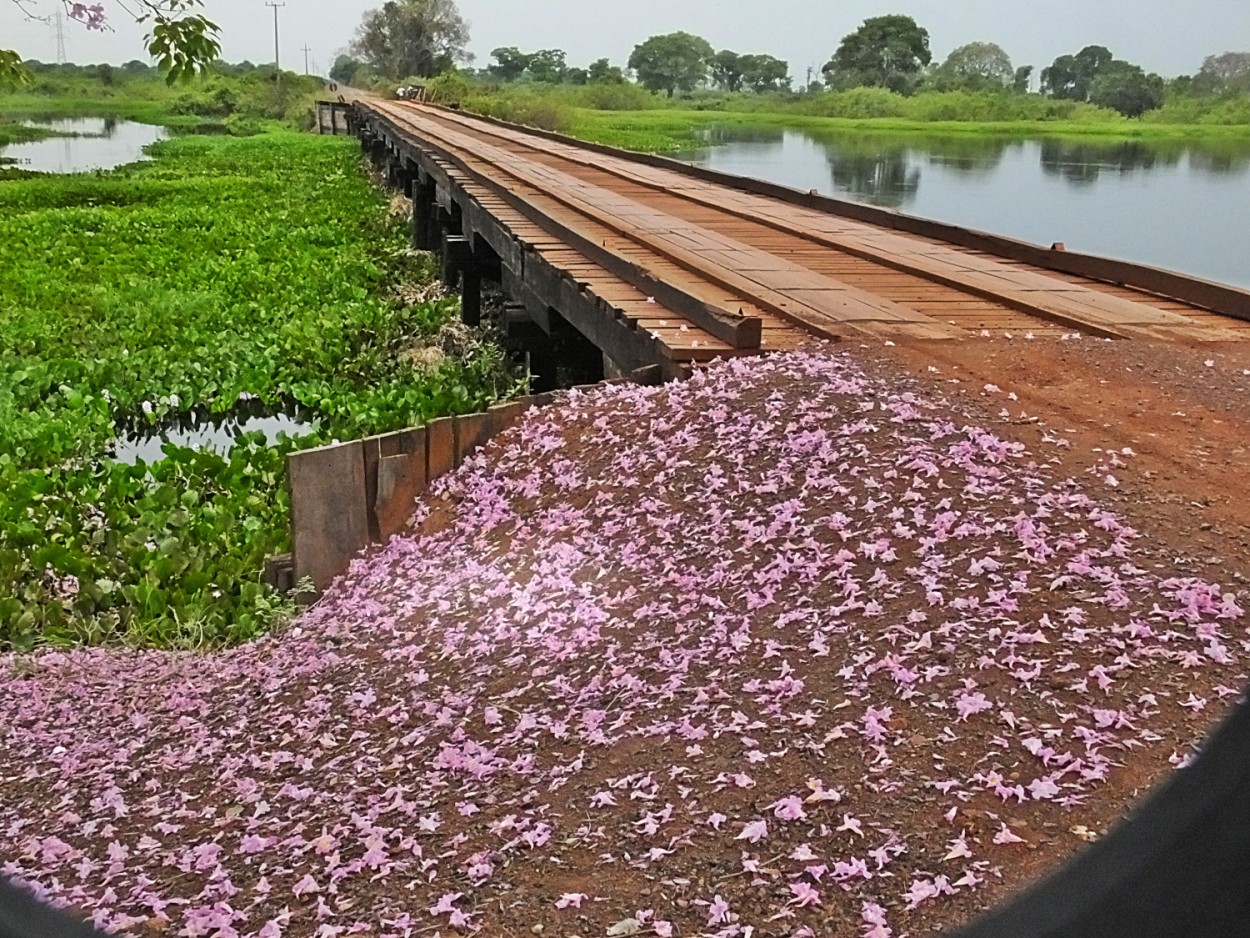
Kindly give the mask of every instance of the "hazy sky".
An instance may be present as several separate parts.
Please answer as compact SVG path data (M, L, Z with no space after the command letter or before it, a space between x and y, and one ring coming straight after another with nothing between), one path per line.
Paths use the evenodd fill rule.
M801 80L808 65L818 71L842 38L866 17L894 12L911 14L930 31L934 55L939 58L966 41L987 40L1002 44L1016 64L1047 65L1057 56L1097 42L1121 57L1168 76L1196 71L1206 54L1250 50L1250 0L839 0L458 0L472 32L471 50L484 65L492 48L513 44L525 50L550 47L566 49L570 64L584 64L603 55L622 64L636 43L655 33L685 30L703 35L717 48L769 53L790 61L792 75ZM322 71L348 43L363 11L378 4L378 0L288 0L281 12L281 55L284 66L303 69L303 45L311 48L310 57ZM261 0L205 0L206 12L222 26L224 57L230 60L272 61L272 13ZM89 34L73 22L66 25L68 57L75 62L122 62L142 55L142 29L127 21L115 2L101 0L114 16L115 33ZM26 22L12 0L0 0L0 48L12 47L28 58L55 60L55 35L47 24ZM48 13L55 9L55 0L32 0L34 7Z

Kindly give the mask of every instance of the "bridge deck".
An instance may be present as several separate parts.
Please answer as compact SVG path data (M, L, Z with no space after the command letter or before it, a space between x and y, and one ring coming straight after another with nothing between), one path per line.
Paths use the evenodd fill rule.
M418 174L432 172L441 186L439 201L482 208L524 252L531 252L635 334L651 338L655 355L675 362L793 347L810 335L840 338L866 335L954 340L986 330L1043 336L1077 332L1103 337L1203 341L1244 339L1250 324L1195 303L1215 292L1225 313L1250 312L1250 294L1122 263L1126 282L1182 282L1170 296L1051 269L1013 257L852 218L740 188L709 173L695 174L446 110L411 104L373 102L359 106L369 129ZM609 355L621 355L620 341L599 343ZM596 340L594 325L572 322ZM646 358L635 344L625 358Z

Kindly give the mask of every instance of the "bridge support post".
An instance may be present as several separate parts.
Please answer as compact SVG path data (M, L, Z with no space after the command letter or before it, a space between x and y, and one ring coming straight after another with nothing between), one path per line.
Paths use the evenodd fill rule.
M502 312L502 324L505 335L509 341L519 347L525 356L530 378L530 393L542 393L554 390L558 387L557 371L558 359L553 339L535 322L524 303L509 302L504 304Z
M418 250L431 250L435 244L433 220L436 203L435 185L428 181L418 181L413 188L412 246Z
M481 292L482 280L480 272L476 268L476 264L461 270L461 292L462 310L461 317L463 322L470 327L476 327L480 325L481 319Z
M603 350L574 326L558 309L548 307L546 314L553 350L564 377L569 385L587 384L601 381L605 378Z
M442 237L441 264L440 278L449 286L455 285L461 272L471 265L472 261L471 246L469 239L461 235L447 234Z
M387 156L387 149L385 141L380 138L374 137L371 142L370 147L370 156L375 168L381 168Z
M459 281L462 305L461 319L467 326L480 326L482 272L474 257L471 238L463 235L444 235L442 242L442 279L450 286Z

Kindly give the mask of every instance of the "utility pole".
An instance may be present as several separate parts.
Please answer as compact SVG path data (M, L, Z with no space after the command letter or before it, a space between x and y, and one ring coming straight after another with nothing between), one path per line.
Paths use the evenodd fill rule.
M309 54L312 50L307 44L300 49L304 54L305 75L310 75L309 64Z
M272 8L274 13L274 41L275 63L275 74L276 80L280 82L279 38L279 24L278 13L279 9L285 6L285 2L279 3L272 0L267 0L265 5Z
M56 60L58 64L65 64L67 60L64 26L64 16L62 11L58 9L55 14L54 21L54 26L56 34Z
M806 71L807 75L806 82L803 89L805 93L810 91L812 81L813 67L809 65Z

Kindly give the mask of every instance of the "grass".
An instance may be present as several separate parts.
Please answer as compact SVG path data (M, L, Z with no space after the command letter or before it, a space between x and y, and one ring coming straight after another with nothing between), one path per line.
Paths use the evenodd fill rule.
M27 126L19 122L0 119L0 147L16 144L36 141L60 135L56 132L43 128Z
M289 511L283 480L284 456L291 448L414 425L438 415L479 409L510 389L501 354L482 343L430 370L414 368L404 352L429 343L456 311L454 300L424 301L396 284L426 285L433 276L427 260L406 250L406 228L362 174L354 141L277 131L250 138L188 136L156 145L153 161L102 174L34 177L0 182L0 513L0 648L87 642L120 642L164 646L222 645L242 641L268 628L288 610L259 580L264 558L287 548ZM297 404L317 417L322 428L312 436L271 446L258 436L245 437L225 456L169 446L160 462L127 466L108 457L121 427L200 412L229 413L243 399L277 410Z
M1138 123L1060 121L1048 122L1026 121L921 121L892 118L859 119L814 117L783 113L675 110L621 111L605 112L576 108L563 131L588 141L648 152L683 150L706 144L705 133L712 128L800 130L814 134L861 132L896 134L954 135L1012 137L1058 137L1158 141L1250 141L1250 128L1239 126L1142 124Z
M631 85L565 86L530 84L491 86L440 78L430 87L445 100L456 100L469 110L602 143L647 151L669 151L691 148L708 127L762 128L783 127L816 133L858 131L970 135L1084 137L1154 140L1250 140L1250 96L1228 99L1178 99L1139 119L1128 119L1111 110L1038 96L987 92L928 92L906 97L879 89L865 88L813 94L728 94L704 91L684 98L667 99Z
M284 72L280 83L273 81L272 74L260 70L243 75L214 74L209 77L170 87L155 73L132 76L119 75L107 84L94 77L53 73L41 74L33 85L16 91L0 92L0 120L49 119L87 115L103 115L165 126L178 132L225 131L244 136L275 128L308 129L314 125L313 102L324 93L321 79Z

